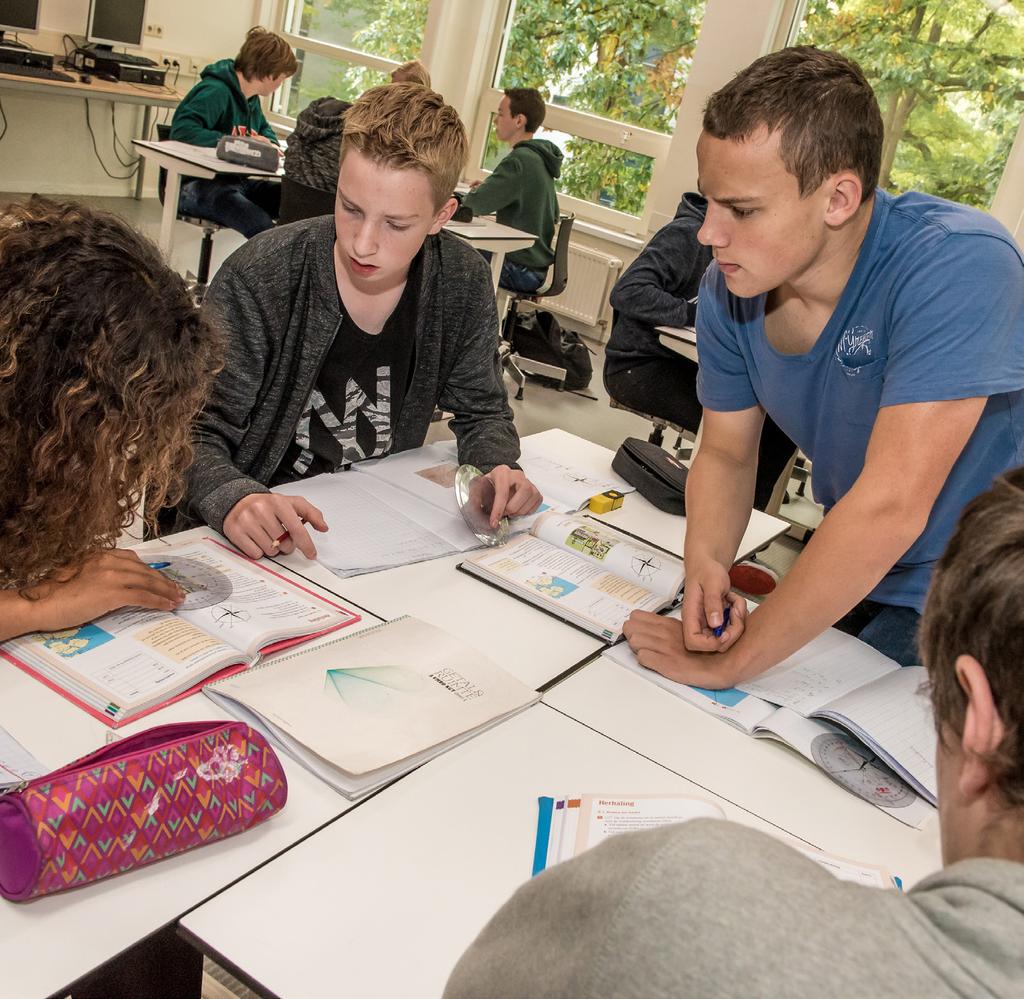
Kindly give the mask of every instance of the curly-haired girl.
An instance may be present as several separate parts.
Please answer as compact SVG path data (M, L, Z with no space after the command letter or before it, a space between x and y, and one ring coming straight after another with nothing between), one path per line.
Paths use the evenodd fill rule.
M221 339L196 310L181 278L167 268L155 247L115 216L35 197L26 204L0 208L0 421L4 444L0 451L0 640L31 631L67 628L126 605L171 610L183 599L179 588L132 553L113 548L120 530L130 522L145 488L149 521L162 506L175 504L181 493L180 475L190 462L190 426L221 360Z

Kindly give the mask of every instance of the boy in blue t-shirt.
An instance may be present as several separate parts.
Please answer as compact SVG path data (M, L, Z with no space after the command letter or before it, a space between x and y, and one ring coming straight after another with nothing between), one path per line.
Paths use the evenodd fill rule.
M983 212L917 193L894 197L877 188L883 129L877 102L859 67L837 54L798 46L760 58L709 99L697 148L700 188L710 204L698 238L715 253L701 289L697 321L700 362L698 392L705 411L703 440L687 485L686 589L680 622L636 611L624 631L642 663L674 679L707 687L727 687L765 671L834 623L904 664L916 661L916 629L931 574L962 508L1005 470L1024 464L1024 259L1009 233ZM745 602L730 590L728 572L750 513L758 440L766 412L812 460L815 492L827 515L791 571L755 615L747 618ZM726 606L731 610L728 626L716 637Z

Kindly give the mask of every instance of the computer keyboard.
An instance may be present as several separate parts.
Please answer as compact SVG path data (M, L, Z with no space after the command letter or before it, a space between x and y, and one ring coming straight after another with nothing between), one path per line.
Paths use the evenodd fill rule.
M154 67L158 65L155 61L146 57L133 55L128 53L117 52L114 57L118 62L125 63L132 65L147 66Z
M46 79L67 82L76 82L76 78L66 73L40 67L6 63L0 63L0 73L40 79Z

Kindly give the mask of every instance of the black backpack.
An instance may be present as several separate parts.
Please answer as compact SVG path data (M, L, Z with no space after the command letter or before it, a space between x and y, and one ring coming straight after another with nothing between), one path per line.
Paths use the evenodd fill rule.
M590 350L579 335L574 331L562 329L556 317L548 311L536 310L531 312L518 314L512 336L512 351L526 358L566 369L565 388L572 391L588 388L593 376L593 367ZM557 386L557 381L546 376L529 376L543 384Z

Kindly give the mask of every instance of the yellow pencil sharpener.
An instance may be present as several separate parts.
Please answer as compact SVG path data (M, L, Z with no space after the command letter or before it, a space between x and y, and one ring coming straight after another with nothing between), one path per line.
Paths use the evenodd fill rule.
M594 513L602 514L618 508L622 506L624 499L624 494L616 490L608 490L591 498L589 502L589 510Z

